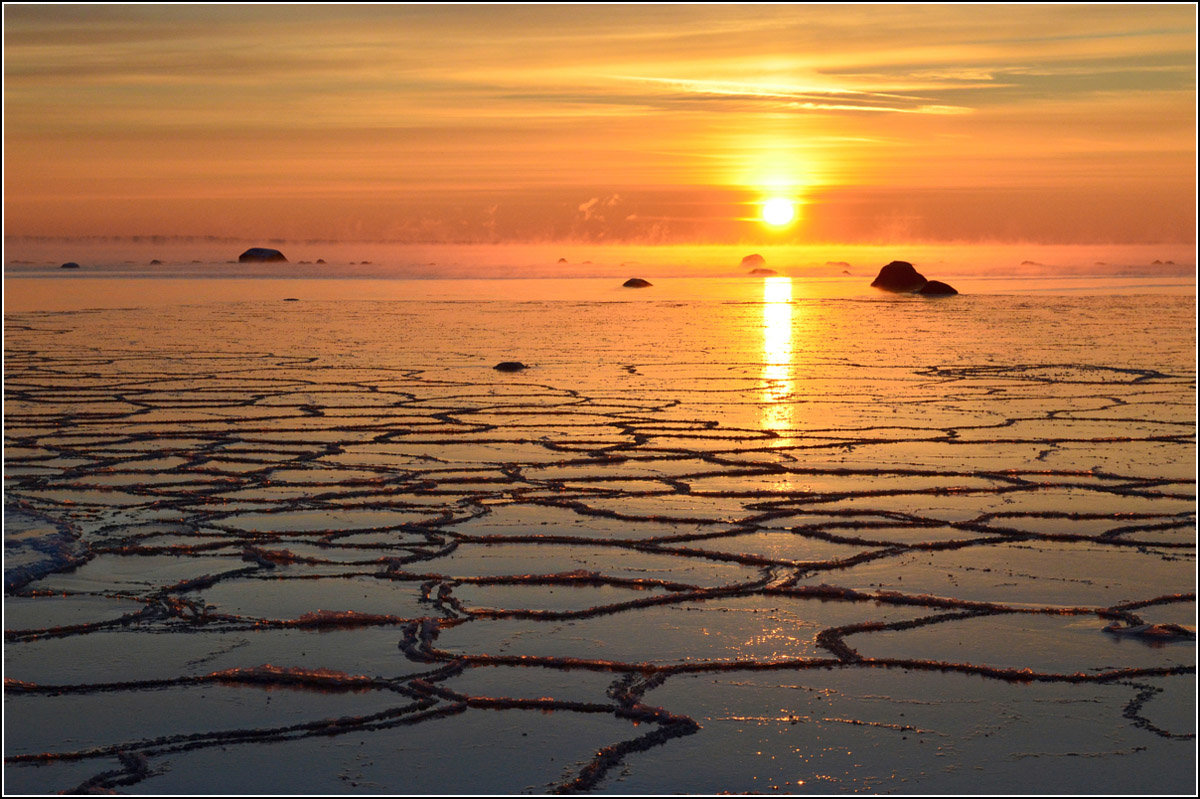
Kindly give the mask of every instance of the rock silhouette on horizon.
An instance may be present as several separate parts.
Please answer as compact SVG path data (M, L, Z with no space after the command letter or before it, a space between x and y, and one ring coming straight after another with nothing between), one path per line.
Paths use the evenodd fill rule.
M504 372L516 372L521 371L527 368L526 365L518 361L505 361L497 364L493 367L494 370Z
M958 289L956 289L948 283L944 283L941 281L930 281L919 288L917 294L923 294L926 296L948 296L951 294L958 294Z
M755 268L750 271L748 275L755 276L772 276L778 274L775 270L767 268Z
M743 257L740 265L743 267L751 267L755 268L765 266L765 258L759 254L755 253Z
M893 261L883 267L871 285L882 290L898 293L917 293L927 296L946 296L958 294L957 290L943 282L927 280L921 273L917 272L911 263L902 261Z
M945 283L940 281L933 280L927 282L917 293L928 296L946 296L958 294L957 290Z
M247 250L240 255L238 261L243 263L246 262L287 262L288 260L279 250L268 248L254 247Z
M911 263L902 261L893 261L881 268L881 270L870 286L893 292L904 293L919 291L927 281L924 276L917 272Z
M81 268L79 264L75 262L66 262L61 265L60 268L65 269L76 269Z
M651 287L653 284L646 280L639 278L631 278L623 283L623 287L632 288L638 288Z

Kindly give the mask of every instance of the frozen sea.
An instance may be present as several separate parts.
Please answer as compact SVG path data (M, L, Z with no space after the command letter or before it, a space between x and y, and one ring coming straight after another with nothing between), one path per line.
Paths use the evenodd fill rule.
M377 269L270 278L263 270L206 272L189 263L161 273L113 266L64 272L40 262L6 267L4 365L4 792L93 791L181 794L717 793L1192 794L1196 787L1196 313L1194 277L940 275L963 293L947 298L884 294L868 286L879 264L814 276L650 277L649 289L622 288L638 266L612 266L612 275L569 279L392 279Z

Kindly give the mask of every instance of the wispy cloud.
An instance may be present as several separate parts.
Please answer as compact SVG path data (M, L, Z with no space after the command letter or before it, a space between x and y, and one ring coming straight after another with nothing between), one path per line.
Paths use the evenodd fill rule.
M970 108L937 103L930 98L903 94L831 87L795 86L766 83L744 83L716 80L697 80L635 76L615 76L615 80L628 81L663 88L662 92L651 94L651 98L660 102L672 99L726 103L733 101L773 106L780 110L795 111L912 113L952 114L957 113L969 113Z

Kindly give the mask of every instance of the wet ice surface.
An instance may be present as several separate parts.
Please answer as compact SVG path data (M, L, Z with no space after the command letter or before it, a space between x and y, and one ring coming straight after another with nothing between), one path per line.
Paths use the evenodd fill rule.
M5 364L5 783L10 792L107 789L173 793L734 792L1042 792L1189 793L1195 782L1195 434L1193 297L964 295L946 300L882 296L808 297L798 281L724 284L723 290L628 298L583 280L575 298L522 302L517 280L501 296L430 302L220 302L167 308L7 314ZM1174 633L1149 637L1104 630L1143 624ZM532 368L508 375L490 367L519 359Z

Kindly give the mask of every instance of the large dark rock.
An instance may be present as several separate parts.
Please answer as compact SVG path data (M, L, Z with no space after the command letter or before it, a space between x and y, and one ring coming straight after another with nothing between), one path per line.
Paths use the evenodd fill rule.
M526 364L516 361L505 361L497 364L493 367L495 370L503 372L516 372L521 371L527 368Z
M765 258L759 254L755 253L744 257L741 261L741 267L761 267L765 265Z
M893 292L914 292L920 290L927 282L926 278L914 269L911 263L900 261L893 261L882 268L870 286Z
M632 288L640 288L649 287L653 286L650 282L640 278L631 278L623 283L623 287Z
M287 262L288 259L278 250L266 248L255 247L247 250L239 256L239 262Z
M750 271L748 275L755 276L772 276L777 275L777 271L767 268L755 268Z
M929 296L946 296L958 294L957 290L944 282L933 280L926 283L917 293Z
M60 268L65 269L76 269L81 268L79 264L75 262L66 262L61 265Z

